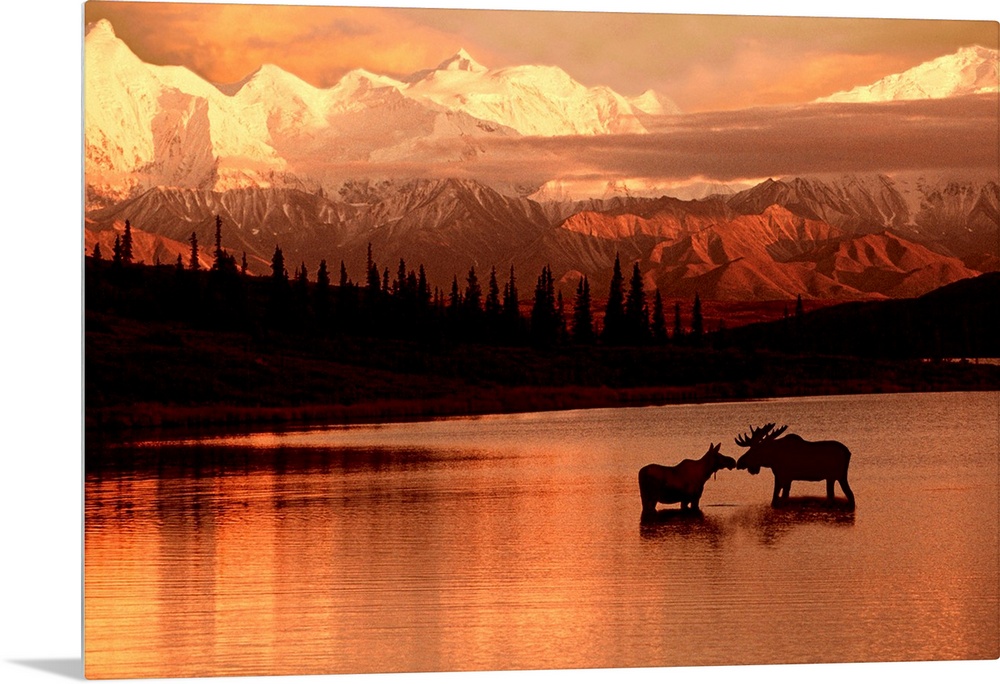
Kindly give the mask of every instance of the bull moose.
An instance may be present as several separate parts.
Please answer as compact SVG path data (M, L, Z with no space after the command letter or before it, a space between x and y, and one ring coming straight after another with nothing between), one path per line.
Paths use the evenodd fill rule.
M776 429L774 422L757 428L750 426L750 435L741 435L735 439L736 444L749 449L737 460L736 469L744 469L753 475L757 475L762 467L771 469L775 479L771 505L776 507L782 500L787 501L792 480L813 481L826 480L827 500L834 501L834 482L838 481L852 509L855 503L854 495L848 484L847 473L851 452L845 445L837 441L808 441L795 434L779 438L787 430L787 425Z
M736 460L720 453L721 444L711 445L703 457L697 460L687 458L674 466L665 466L657 464L649 464L639 469L638 478L643 516L655 513L657 503L671 504L680 502L682 510L690 508L698 511L700 498L707 480L720 469L733 469L736 465Z

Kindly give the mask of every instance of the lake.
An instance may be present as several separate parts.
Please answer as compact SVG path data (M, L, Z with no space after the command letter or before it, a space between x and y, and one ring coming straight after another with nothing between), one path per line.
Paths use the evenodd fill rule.
M88 678L394 672L997 658L1000 653L999 495L1000 392L819 397L740 403L572 411L304 430L87 448L85 489L85 663ZM722 443L722 454L740 456L734 437L769 421L809 439L838 439L852 450L849 478L857 509L825 502L825 483L795 482L787 507L771 509L771 472L721 471L705 485L701 516L662 515L642 523L636 471L650 461L669 465L704 454L710 443Z

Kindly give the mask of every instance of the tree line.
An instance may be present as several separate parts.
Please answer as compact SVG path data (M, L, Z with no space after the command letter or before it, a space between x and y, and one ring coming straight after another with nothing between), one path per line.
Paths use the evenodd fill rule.
M172 280L158 278L143 283L135 271L130 221L126 220L123 234L115 237L110 269L102 269L103 256L99 244L94 247L90 261L96 272L106 272L107 278L94 283L92 304L99 306L136 304L122 288L145 285L149 291L140 300L168 317L192 318L211 325L233 328L260 327L325 334L356 334L408 338L432 338L493 344L538 346L575 345L635 346L640 345L702 345L705 333L699 295L694 296L688 325L684 326L680 302L675 303L670 327L659 288L654 290L650 301L638 263L634 263L627 287L617 254L604 310L596 310L587 276L580 276L571 305L566 303L549 266L544 266L536 279L530 307L523 310L515 267L500 275L492 266L483 286L474 265L461 280L456 273L447 291L429 283L423 264L411 269L402 257L392 273L388 267L380 268L369 243L363 278L353 281L341 259L336 284L326 259L320 261L313 279L304 261L289 272L280 244L275 246L267 276L248 275L246 252L239 261L222 246L222 219L217 215L212 263L206 274L202 268L196 231L191 233L187 264L178 256Z

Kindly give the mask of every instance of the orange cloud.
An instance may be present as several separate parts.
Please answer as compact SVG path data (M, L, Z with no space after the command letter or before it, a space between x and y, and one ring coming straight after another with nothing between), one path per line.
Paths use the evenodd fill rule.
M116 32L140 58L150 63L184 65L214 83L237 82L262 64L273 63L319 87L331 86L348 70L360 67L390 75L406 74L437 63L461 46L456 36L413 22L404 13L378 8L263 5L100 2L89 2L85 7L87 23L104 17L110 20Z

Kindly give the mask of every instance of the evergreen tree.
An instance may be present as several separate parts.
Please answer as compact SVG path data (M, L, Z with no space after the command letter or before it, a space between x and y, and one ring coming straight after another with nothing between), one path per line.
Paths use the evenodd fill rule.
M271 281L280 287L288 283L288 275L285 267L283 254L280 246L276 246L271 262Z
M102 260L102 256L99 242L96 242L91 255L94 261L98 262Z
M447 307L449 314L454 317L458 315L462 302L462 298L457 279L457 275L453 277L453 281Z
M556 300L556 326L557 332L556 337L561 343L565 343L568 339L569 335L567 328L562 290L558 290Z
M390 275L388 267L386 267L383 272L381 288L382 292L387 294L390 290Z
M296 269L296 286L300 297L304 299L308 286L308 277L307 268L304 262L302 262L300 267Z
M795 316L797 324L800 323L804 315L804 309L803 302L801 294L798 294L797 297L795 311Z
M368 245L366 274L367 284L367 291L373 302L381 293L381 288L378 269L377 265L373 259L372 252L372 246L370 242Z
M633 272L630 283L629 291L625 303L624 317L625 321L625 339L632 344L641 344L647 341L649 336L649 317L643 285L643 281L638 262L633 265Z
M314 294L314 309L317 316L325 323L329 312L330 290L331 282L326 260L322 259L317 270L316 283Z
M590 344L593 340L594 335L589 282L586 276L582 276L579 281L575 300L572 332L574 341L579 344Z
M216 226L215 235L215 243L214 260L212 269L217 271L221 270L223 260L225 253L222 248L222 234L221 232L222 220L220 216L216 214L215 221Z
M427 306L431 301L431 293L424 266L420 263L417 279L417 293L418 301L421 306Z
M653 341L657 344L663 344L668 340L661 293L657 287L654 296L654 305L652 318L651 331Z
M116 235L113 247L112 262L113 266L118 267L122 267L123 259L122 246L120 236Z
M124 232L121 244L121 259L124 264L131 264L133 261L133 245L130 221L126 218Z
M488 319L494 321L499 318L501 311L501 304L499 288L496 276L496 272L495 267L491 269L487 294L484 306L485 313Z
M510 322L515 323L520 319L518 293L516 285L514 266L511 264L509 277L504 290L503 307L504 317Z
M339 285L341 289L347 288L350 282L344 261L341 259L340 268Z
M700 297L696 292L693 306L692 315L691 333L695 344L700 344L704 333Z
M406 286L407 275L405 261L401 257L398 265L396 278L393 282L392 287L392 293L396 296L401 298L404 294Z
M558 335L558 316L553 278L549 266L544 266L537 280L532 310L530 319L532 340L537 344L545 346L554 343Z
M183 264L182 255L178 254L176 262L176 270L179 272L183 271Z
M482 311L482 293L475 270L474 266L471 266L467 276L467 283L463 300L466 311L473 317L478 316Z
M245 251L243 251L242 255L241 266L241 270L240 268L241 275L246 276L248 268L248 265Z
M327 260L321 259L317 273L317 288L329 291L330 283L330 279L326 261Z
M675 342L679 342L683 340L684 336L680 305L680 302L675 302L674 309L674 334L673 338Z
M602 339L607 344L620 344L625 336L623 278L620 265L619 254L616 255L605 313Z
M198 242L196 233L192 232L189 240L191 247L189 263L189 268L192 270L200 270L200 265L198 255Z

